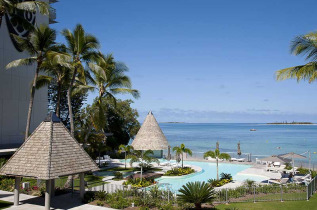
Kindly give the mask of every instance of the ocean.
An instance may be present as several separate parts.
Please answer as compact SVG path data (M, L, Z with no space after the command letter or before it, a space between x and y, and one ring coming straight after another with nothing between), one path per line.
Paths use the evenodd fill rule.
M202 157L204 152L215 149L217 140L219 141L220 151L229 153L233 157L237 157L237 144L240 142L241 151L245 156L247 152L252 154L252 159L265 157L271 155L286 154L284 153L293 152L307 156L307 159L294 160L297 164L307 165L309 155L307 151L311 151L311 159L314 167L317 166L317 125L273 125L256 123L161 123L159 124L169 143L173 147L184 143L186 147L190 148L193 153L193 157ZM250 129L256 129L256 131L250 131Z

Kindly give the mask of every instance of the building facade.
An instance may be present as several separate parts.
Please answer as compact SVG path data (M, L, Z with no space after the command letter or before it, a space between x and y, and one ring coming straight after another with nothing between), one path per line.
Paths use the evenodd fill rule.
M31 84L34 76L35 66L27 66L6 70L5 67L8 63L14 60L27 57L28 54L19 50L9 35L11 33L24 37L28 34L27 30L11 21L10 17L7 13L3 18L0 28L0 148L12 148L20 146L23 142L30 96ZM30 132L32 132L45 117L47 114L47 88L43 88L36 91ZM55 12L52 8L50 16L44 16L38 13L25 12L22 14L26 20L33 24L47 24L55 22ZM48 0L44 0L50 3L54 3L57 1Z

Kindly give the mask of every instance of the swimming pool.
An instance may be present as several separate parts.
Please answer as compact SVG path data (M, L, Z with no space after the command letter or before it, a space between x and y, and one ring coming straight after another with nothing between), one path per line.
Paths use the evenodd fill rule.
M182 186L188 182L197 181L208 181L208 179L216 179L217 175L217 172L216 163L203 162L193 161L184 161L184 164L189 165L194 165L202 168L201 172L196 173L182 177L162 177L155 180L157 181L161 184L165 183L170 184L172 190L174 191L178 191ZM225 173L229 173L233 176L233 180L242 181L249 179L259 182L263 181L267 177L260 176L256 176L237 174L240 172L246 169L251 167L251 165L244 165L225 163L219 163L219 176L222 172Z

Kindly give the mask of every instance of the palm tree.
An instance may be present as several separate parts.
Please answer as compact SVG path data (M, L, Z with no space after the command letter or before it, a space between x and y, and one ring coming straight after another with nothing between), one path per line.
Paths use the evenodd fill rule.
M141 182L142 180L143 167L150 164L151 162L155 162L159 164L159 160L157 158L153 157L154 153L152 150L148 150L144 151L140 150L134 150L133 153L128 154L128 156L126 157L130 158L130 165L132 168L132 164L135 163L139 163L141 170Z
M181 155L182 159L181 157L182 161L182 169L183 167L183 154L185 153L190 155L191 157L192 155L192 151L188 148L186 148L184 144L181 144L179 148L178 146L173 147L173 151L176 152L176 155Z
M19 16L17 12L15 12L19 10L21 11L36 12L37 8L41 14L45 15L49 15L49 9L50 7L48 3L41 1L24 1L22 2L18 0L0 0L0 27L2 22L3 17L7 12L10 16L14 16L14 18L20 22L26 23L27 21L24 20L24 17Z
M216 159L217 173L217 180L219 180L219 175L218 160L220 159L224 159L229 160L231 158L229 154L225 153L219 153L221 152L217 149L214 151L208 151L204 153L204 158L205 158L209 157L214 158Z
M215 195L213 187L207 183L203 182L199 182L197 181L195 182L189 182L182 186L183 187L179 190L180 194L179 193L178 198L181 202L194 203L196 209L201 209L201 204L204 203L211 202L214 198Z
M86 33L82 25L78 24L73 31L73 32L68 29L63 29L62 33L66 40L67 44L67 51L72 57L72 64L74 69L71 78L70 83L68 87L67 94L67 99L69 112L70 126L71 135L74 136L74 124L72 108L71 103L71 97L76 77L80 74L83 75L84 69L83 62L89 62L93 60L97 57L96 49L99 48L99 43L96 37L92 35Z
M91 78L91 82L94 86L94 88L98 91L99 95L99 103L101 103L102 97L106 96L111 98L115 100L114 95L118 94L122 94L126 93L131 95L136 98L139 97L139 93L136 89L131 89L132 86L130 78L124 74L128 71L127 66L120 62L115 62L112 55L108 55L106 56L100 53L99 52L99 56L96 60L96 63L88 63L90 69L93 74L93 78Z
M57 99L55 108L55 112L57 117L60 117L60 108L62 89L68 86L69 85L71 70L72 72L72 66L67 63L67 59L63 61L63 65L61 65L61 61L53 58L50 58L45 60L42 64L42 68L46 73L46 75L39 75L37 81L36 88L38 89L44 86L47 86L51 84L56 84L57 88ZM58 45L54 50L59 53L64 55L67 56L66 50L64 45Z
M307 64L291 67L280 70L276 72L276 76L277 80L295 79L299 82L300 80L304 80L309 82L310 83L311 83L317 79L317 32L313 32L305 35L299 36L294 39L291 43L291 52L295 55L304 55L306 60L309 61Z
M25 140L28 137L30 128L31 116L32 112L35 93L36 85L39 73L42 68L42 65L45 60L49 58L55 57L59 60L65 60L63 59L58 59L65 56L54 51L55 45L56 34L55 30L51 29L46 25L40 25L39 27L35 27L35 29L29 34L27 38L22 38L15 35L11 35L16 39L17 43L21 49L23 49L27 51L31 57L19 59L11 62L7 64L6 69L17 67L25 65L29 65L36 64L36 69L34 77L32 83L31 95L29 105L27 120L25 135Z
M126 170L126 165L127 155L127 153L128 155L131 151L132 153L133 147L129 145L125 145L121 144L119 147L119 153L120 153L124 152L125 154L125 168Z

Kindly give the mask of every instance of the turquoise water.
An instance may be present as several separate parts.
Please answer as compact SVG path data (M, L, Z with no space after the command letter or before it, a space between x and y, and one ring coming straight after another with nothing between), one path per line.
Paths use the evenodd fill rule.
M199 166L202 170L203 171L199 172L182 177L162 177L156 180L161 184L166 183L170 184L172 189L176 191L181 188L181 186L188 182L195 181L208 181L208 179L216 179L217 176L216 163L201 162L193 161L184 161L184 164ZM241 175L237 175L237 173L251 167L250 165L243 165L223 163L219 163L219 176L222 172L226 173L230 173L233 177L233 180L242 181L246 180L247 179L251 179L255 181L260 182L266 179L266 177L258 176Z
M220 145L220 150L223 152L234 152L230 155L235 156L237 149L237 144L240 140L241 146L242 153L252 153L252 158L262 158L269 155L286 153L291 152L295 152L301 154L309 150L312 152L312 161L317 164L317 154L313 154L313 152L317 152L317 125L274 125L247 123L165 123L160 123L160 126L172 147L183 143L193 151L196 157L202 156L204 152L211 149L215 149L216 141L219 141ZM308 162L308 158L307 160L298 160L295 162ZM251 131L249 130L254 128L258 131Z

